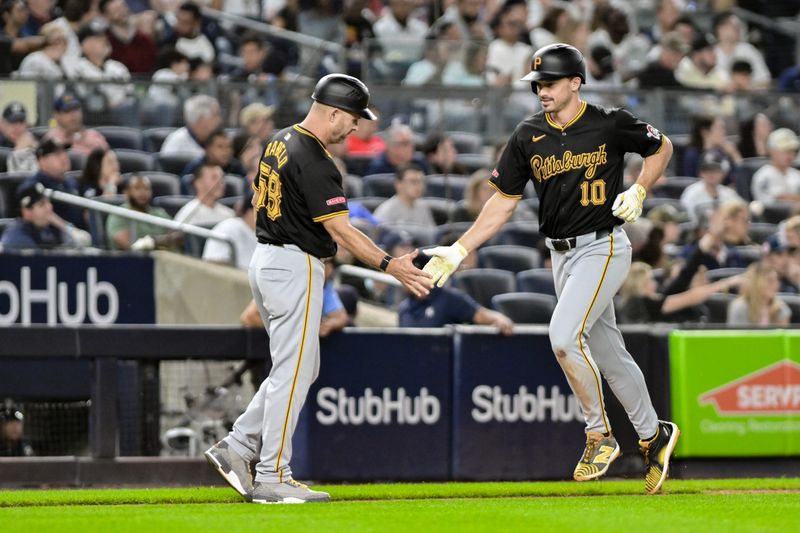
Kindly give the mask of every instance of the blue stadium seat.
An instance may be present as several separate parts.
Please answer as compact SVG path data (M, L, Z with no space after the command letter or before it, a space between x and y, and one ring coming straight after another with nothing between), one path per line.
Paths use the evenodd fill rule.
M477 268L456 272L452 277L455 287L461 289L472 297L481 305L488 308L492 307L491 299L494 296L505 293L514 292L515 288L515 281L514 274L508 271L502 270L483 268Z
M123 149L145 151L150 151L149 143L147 142L141 129L121 126L97 126L95 129L104 136L109 145L113 149Z
M509 317L514 322L520 324L549 324L557 302L556 298L551 295L520 292L495 295L491 300L493 308Z
M479 265L483 268L489 268L505 270L515 273L540 267L541 263L541 257L537 249L528 247L513 245L495 245L493 246L486 246L478 250L478 255Z
M516 276L517 287L520 292L527 292L545 294L556 296L556 293L552 270L545 268L537 268L518 272Z

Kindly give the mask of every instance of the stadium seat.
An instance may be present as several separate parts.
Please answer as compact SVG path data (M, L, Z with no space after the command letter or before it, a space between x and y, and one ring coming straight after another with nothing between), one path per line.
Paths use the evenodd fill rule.
M470 174L480 169L490 169L494 166L491 158L483 153L459 153L456 158L457 162L464 166L469 174Z
M795 324L800 324L800 295L796 294L783 293L779 293L777 297L784 301L789 307L792 313L790 319L790 323Z
M652 197L664 197L668 198L679 199L686 187L698 181L698 178L681 176L674 176L666 179L665 183L660 183L653 188Z
M770 160L765 157L749 157L741 160L734 168L732 172L732 179L736 190L740 197L746 201L750 201L753 199L751 186L752 182L752 178L756 171Z
M778 229L777 224L763 223L751 223L748 230L748 237L754 242L758 244L762 244L773 234L777 233Z
M348 172L358 176L363 176L372 161L376 157L369 155L348 155L343 158Z
M737 253L740 255L747 265L760 260L762 253L761 247L757 245L744 245L740 246L735 247Z
M0 146L0 173L5 173L7 170L7 158L9 154L13 151L13 148Z
M426 196L433 197L445 198L457 201L462 199L469 181L469 176L451 175L443 175L437 174L427 176L426 181Z
M647 213L654 208L663 205L670 205L676 208L680 212L685 212L684 206L679 199L664 197L653 197L651 198L646 198L643 204L643 216L646 216Z
M451 138L458 154L463 154L467 153L472 154L481 153L483 145L483 139L481 135L476 133L463 131L449 131L445 134Z
M543 294L547 294L556 297L556 293L552 270L545 268L537 268L528 270L521 271L516 274L517 289L522 292L527 292Z
M381 243L385 240L386 236L391 233L405 233L411 236L414 240L416 246L421 247L429 246L434 244L435 227L420 225L382 223L377 226L376 242Z
M113 149L123 149L145 151L151 151L142 131L137 128L118 126L99 126L94 128L105 137L109 145Z
M454 201L436 197L427 197L422 199L422 202L430 207L436 225L440 225L445 224L451 221L451 216L455 208L456 204Z
M93 245L102 248L110 248L107 235L105 230L108 214L95 210L88 210L89 222L89 230ZM122 194L111 195L96 197L92 199L107 204L116 206L120 206L127 200L126 196Z
M85 154L69 150L67 152L69 157L70 163L70 170L83 170L85 166L85 162L87 157Z
M705 302L705 307L709 310L708 322L714 324L725 324L727 320L728 305L736 298L736 294L724 293L714 293Z
M0 238L7 227L8 227L15 222L16 218L0 218Z
M161 196L180 195L180 182L178 176L170 173L150 170L152 171L127 173L122 176L125 183L133 176L141 174L147 176L151 183L153 197Z
M477 301L481 305L488 308L492 307L491 300L493 296L505 293L514 292L515 288L515 281L514 274L508 271L493 269L479 268L456 272L452 277L455 287L464 291Z
M149 149L153 152L159 152L164 141L168 135L177 129L173 127L158 127L156 128L145 129L142 133L149 145Z
M550 295L520 292L512 293L500 294L493 297L491 301L494 308L508 317L517 324L549 324L557 302L556 298Z
M764 222L772 224L778 224L790 217L793 210L797 208L797 203L791 202L772 202L764 205L764 210L760 217L760 219Z
M139 150L129 149L115 149L114 151L118 158L121 173L141 172L154 170L154 162L152 153Z
M528 247L512 245L496 245L479 248L478 255L479 266L483 268L489 268L505 270L515 273L540 267L541 263L541 257L537 249Z
M374 212L377 207L382 203L386 201L386 198L380 197L368 196L370 197L362 197L348 198L348 202L358 202L360 203L371 212Z
M46 124L42 126L34 126L28 129L34 136L37 140L41 140L44 135L52 128Z
M222 198L218 201L220 204L235 210L237 205L239 201L243 199L243 196L239 195L240 196L234 196L226 197Z
M173 195L169 196L162 196L153 198L152 205L164 208L171 217L174 218L178 211L194 197L185 195Z
M706 276L709 282L713 282L730 277L744 273L746 270L745 268L729 267L727 268L718 268L709 270L706 272Z
M348 174L343 177L343 184L346 197L357 197L362 196L363 192L363 185L361 177L356 175Z
M452 236L459 237L471 227L472 222L455 222L438 226L437 227L435 233L435 243L441 243L444 238L448 236Z
M387 198L392 197L395 193L395 189L394 185L396 173L383 173L381 174L375 174L364 176L362 180L362 193L366 196L374 196Z
M165 172L169 172L177 175L182 176L183 170L189 162L197 158L197 155L193 153L183 152L176 152L164 154L159 153L156 157L158 169Z
M16 197L16 190L20 184L34 174L30 173L0 173L0 216L7 218L16 218L19 214L19 206Z
M500 231L491 242L491 244L504 245L512 245L523 246L535 249L541 237L537 223L532 221L521 221L519 222L510 222L504 225Z

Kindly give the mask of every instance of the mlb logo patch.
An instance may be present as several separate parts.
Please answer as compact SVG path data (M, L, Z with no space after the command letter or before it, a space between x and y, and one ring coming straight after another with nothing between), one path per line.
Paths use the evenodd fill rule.
M659 130L648 124L647 125L647 136L656 140L660 140L662 135Z

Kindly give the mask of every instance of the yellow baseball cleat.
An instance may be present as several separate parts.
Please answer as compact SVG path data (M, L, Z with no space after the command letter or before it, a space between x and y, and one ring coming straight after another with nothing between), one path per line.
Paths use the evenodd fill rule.
M620 448L615 438L611 435L606 436L598 432L587 432L586 446L582 457L575 469L573 476L576 481L586 481L598 478L604 475L613 461L620 456Z

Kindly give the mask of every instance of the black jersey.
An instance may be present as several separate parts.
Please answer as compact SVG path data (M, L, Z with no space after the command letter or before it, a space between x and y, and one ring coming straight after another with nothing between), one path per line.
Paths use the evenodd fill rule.
M612 204L623 188L624 153L635 152L646 157L661 151L665 138L659 131L623 109L608 109L581 101L581 108L573 119L562 127L553 121L542 111L526 119L517 126L489 181L500 193L508 197L521 198L528 180L532 179L540 201L539 214L540 233L551 238L569 238L624 223L612 214Z
M297 124L278 132L270 139L261 157L259 173L252 186L256 195L256 234L260 243L283 244L294 244L306 252L317 257L330 257L336 254L336 244L321 223L332 217L349 214L342 184L342 177L325 146L314 134Z

